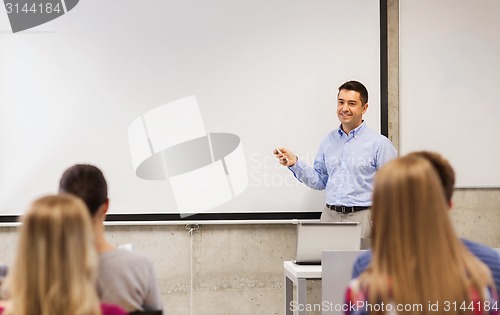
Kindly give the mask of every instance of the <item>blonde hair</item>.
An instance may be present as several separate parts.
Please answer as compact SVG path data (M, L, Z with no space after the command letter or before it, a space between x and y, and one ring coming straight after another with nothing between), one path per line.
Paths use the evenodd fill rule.
M67 195L58 196L47 196L34 201L27 213L23 217L16 259L11 273L8 278L11 296L11 302L5 314L20 315L52 315L56 314L77 315L101 315L100 303L96 294L95 283L97 264L97 255L94 242L90 216L83 202L78 198Z
M371 265L360 277L361 283L368 288L370 303L420 304L424 306L422 314L437 314L427 309L427 304L438 302L441 307L445 301L454 302L470 301L470 289L475 288L480 295L486 285L493 285L490 270L466 249L456 235L447 211L448 207L439 178L429 161L416 155L411 155L391 161L378 171L375 181L372 208L374 225L372 238L373 256ZM451 314L464 313L459 309L455 313L452 308Z

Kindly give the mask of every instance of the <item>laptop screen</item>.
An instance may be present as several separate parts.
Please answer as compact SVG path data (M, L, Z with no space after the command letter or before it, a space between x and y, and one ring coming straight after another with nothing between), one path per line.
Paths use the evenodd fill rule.
M359 222L311 223L302 222L297 225L297 242L295 263L300 264L321 264L322 250L359 250L361 243L361 226Z

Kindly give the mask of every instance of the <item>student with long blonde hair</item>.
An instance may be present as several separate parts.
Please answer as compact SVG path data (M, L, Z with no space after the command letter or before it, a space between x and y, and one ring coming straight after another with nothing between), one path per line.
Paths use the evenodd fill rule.
M122 315L127 314L118 306L107 304L100 304L95 288L95 282L97 266L97 258L90 218L85 205L80 199L67 195L47 196L34 201L27 213L23 217L20 232L17 253L13 267L7 278L11 298L4 311L0 307L0 313L7 315Z
M453 204L452 198L455 184L455 172L449 161L439 153L430 151L417 151L410 153L410 155L422 157L430 162L440 179L447 204L449 208L448 212L451 213ZM461 241L466 248L475 256L483 262L491 271L497 292L498 294L500 291L500 255L493 249L485 245L463 238L461 238ZM371 251L365 251L359 255L354 263L352 273L352 278L356 278L367 268L371 261L372 254Z
M423 158L413 155L393 160L380 169L376 176L373 195L373 228L372 243L373 255L372 262L362 274L351 282L346 294L346 304L355 306L349 309L345 314L442 314L498 314L499 305L490 270L479 260L466 249L456 235L447 212L448 207L439 178L430 162Z

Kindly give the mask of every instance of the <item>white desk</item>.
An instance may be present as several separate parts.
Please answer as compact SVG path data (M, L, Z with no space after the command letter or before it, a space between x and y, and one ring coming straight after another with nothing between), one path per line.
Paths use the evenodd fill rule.
M290 261L284 261L284 270L285 278L284 276L285 294L285 315L291 315L293 314L291 306L291 302L293 301L293 284L297 285L297 305L299 305L303 308L298 308L298 315L306 315L306 311L304 308L306 304L306 280L322 279L322 265L298 265Z

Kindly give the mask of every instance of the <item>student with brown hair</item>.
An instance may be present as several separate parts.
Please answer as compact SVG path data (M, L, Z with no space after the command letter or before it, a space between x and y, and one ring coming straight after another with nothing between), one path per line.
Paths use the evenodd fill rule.
M109 304L100 304L95 288L95 284L97 268L97 259L90 219L86 207L80 199L67 195L43 197L35 201L27 213L23 216L15 262L7 278L11 298L5 309L0 308L0 313L7 315L52 315L56 314L75 315L126 315L125 311L117 306Z
M99 259L99 266L97 282L97 290L101 301L119 305L129 312L137 311L162 310L163 307L152 262L144 255L135 251L118 248L105 239L104 230L104 222L109 205L107 190L107 183L103 174L97 167L92 165L78 164L67 169L61 177L59 188L60 192L72 194L82 199L87 206L91 216Z
M375 179L372 210L373 214L373 255L372 262L364 272L350 283L346 296L346 303L358 306L349 310L345 314L390 314L407 312L417 314L498 314L498 310L491 307L498 302L490 270L477 258L466 249L456 235L447 212L448 207L439 178L430 162L422 157L411 155L391 161L379 170ZM438 305L436 310L429 305ZM465 309L459 307L465 305Z

